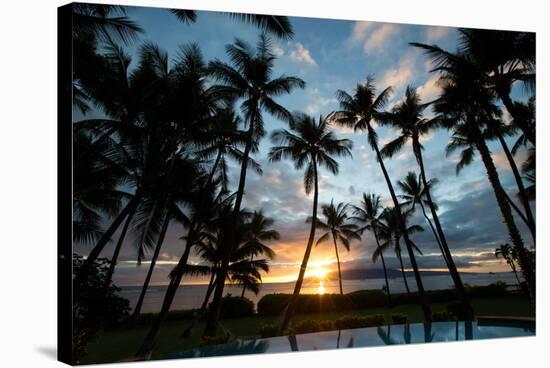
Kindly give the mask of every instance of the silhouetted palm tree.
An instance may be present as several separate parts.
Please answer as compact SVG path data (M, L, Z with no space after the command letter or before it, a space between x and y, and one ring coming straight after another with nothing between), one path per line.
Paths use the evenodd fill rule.
M415 258L413 245L406 231L406 227L405 222L401 215L400 205L394 190L393 185L385 166L383 160L378 144L378 137L372 122L377 119L382 120L384 114L381 110L385 105L391 92L391 87L387 87L377 97L373 78L369 76L365 84L357 84L353 96L342 90L337 91L337 99L339 100L341 111L336 112L333 116L335 123L352 128L356 131L366 131L369 145L374 150L392 199L394 206L397 210L397 220L401 228L415 277L421 304L423 311L425 321L431 320L431 312L422 281Z
M535 265L526 248L518 228L515 223L509 202L501 183L489 149L485 140L492 132L486 129L486 123L498 113L498 109L494 104L494 94L489 90L483 87L484 80L479 71L470 61L467 55L446 53L445 59L438 54L432 58L437 61L436 71L440 72L440 83L442 90L442 94L434 104L436 112L442 114L446 126L450 127L459 139L464 138L468 148L463 152L461 160L457 169L472 161L475 148L479 152L486 169L488 178L495 193L496 200L501 212L510 237L518 255L518 260L528 286L530 296L534 301L535 291ZM451 147L455 144L451 143Z
M98 73L106 66L106 61L97 53L98 43L120 41L126 44L137 39L138 35L144 30L127 16L125 7L113 5L73 3L72 8L73 48L74 73L73 78L73 104L84 113L90 110L89 101L90 96L80 83L81 79L88 80L98 77Z
M254 24L261 30L264 32L268 32L282 39L288 39L292 38L294 34L292 29L292 25L287 16L280 16L256 14L238 13L226 13L228 16L246 23ZM176 16L179 20L185 24L190 24L196 22L197 14L195 10L174 9L170 9L170 12Z
M377 260L385 251L393 246L396 255L400 263L401 272L407 293L410 293L410 291L406 277L405 269L402 257L402 253L400 241L403 233L399 224L398 215L394 207L389 208L385 208L383 212L381 213L379 223L379 235L382 242L381 246L374 252L372 258L374 264ZM422 227L418 225L406 226L406 232L407 236L424 231ZM406 222L408 217L410 217L412 213L410 211L403 213L402 217ZM421 251L413 241L412 246L415 251L422 255Z
M271 241L278 240L280 236L279 232L270 228L274 223L274 220L268 217L264 216L262 210L253 212L250 222L246 223L247 230L244 236L244 242L243 246L250 254L250 261L252 262L257 255L265 255L268 259L273 259L275 255L274 251L267 245L264 243ZM247 284L244 284L241 296L243 298L247 288Z
M333 201L329 204L322 205L322 213L325 219L325 222L317 218L317 227L327 232L320 237L319 237L316 244L318 245L323 242L328 241L332 236L336 256L339 280L340 294L343 294L342 278L340 260L338 249L338 243L341 243L348 252L350 251L350 242L353 240L360 240L361 238L357 230L357 225L349 222L350 219L347 212L348 210L348 205L343 203L339 203L335 206ZM311 218L307 219L311 221Z
M514 249L507 243L501 245L495 249L495 257L498 258L499 256L503 258L511 268L517 281L520 286L521 282L518 276L514 259L516 258L516 255Z
M204 240L210 238L208 228L218 221L218 213L232 203L233 196L226 197L224 191L218 191L216 183L206 183L202 177L194 183L195 188L190 194L190 198L187 203L190 208L188 231L186 235L182 238L185 242L185 248L177 264L170 274L170 281L166 291L160 311L157 317L154 321L142 344L136 354L136 356L147 358L151 353L156 343L161 327L165 321L179 286L188 269L188 258L193 247L204 243ZM207 177L211 178L212 174Z
M428 205L425 195L426 191L419 174L418 176L413 172L411 171L407 173L404 179L398 182L398 185L402 193L398 196L403 200L402 205L409 206L409 210L414 213L417 204L419 205L422 211L423 215L430 227L438 245L441 251L447 265L447 261L441 243L431 220L428 216L425 210L425 205ZM437 179L430 179L428 183L430 187L437 183ZM437 206L434 202L434 205L437 210Z
M280 329L281 333L287 330L295 312L298 298L303 282L314 240L317 223L318 189L318 166L324 167L334 174L338 174L338 162L330 156L351 156L352 141L345 139L337 139L331 130L327 120L320 116L317 123L313 117L298 113L290 126L290 130L277 130L272 133L271 139L276 146L271 148L269 155L270 162L275 162L285 158L293 161L296 169L301 170L305 165L304 186L306 194L313 192L313 207L310 232L303 259L300 268L294 291L286 310Z
M401 150L408 141L412 142L412 149L415 157L420 169L419 179L421 180L423 188L420 192L425 198L425 202L430 210L437 234L436 238L446 264L448 268L459 296L467 308L471 309L464 288L462 281L455 264L442 227L437 212L436 206L432 198L431 190L431 184L427 177L422 154L423 147L420 141L423 135L427 134L439 125L439 121L438 117L431 119L424 117L424 111L428 105L422 103L414 88L407 86L404 99L392 109L391 113L383 115L382 121L386 122L399 129L400 133L399 137L387 144L382 150L382 154L387 157L391 157ZM405 186L404 189L420 189L415 184L415 174L411 175L409 183L412 187ZM427 216L421 199L419 197L419 203L424 215L432 229L434 228L430 220Z
M237 247L233 252L231 262L228 268L227 281L243 286L243 294L246 289L258 294L261 281L260 271L269 272L269 267L266 260L274 258L274 251L262 242L276 239L280 236L276 231L268 228L274 221L263 216L262 211L251 213L246 210L241 210L242 224L236 232L238 241ZM228 231L228 226L232 225L232 207L228 204L219 208L218 212L206 227L207 234L196 244L196 252L209 266L186 266L187 271L203 268L211 275L202 306L193 320L183 333L183 337L189 337L193 335L194 328L206 310L214 285L215 278L224 253L223 241ZM253 259L260 255L266 255L264 259Z
M351 219L361 224L357 231L362 235L365 231L369 231L373 233L376 243L376 249L378 250L382 264L384 274L386 290L388 297L388 305L391 309L392 304L386 265L382 251L380 249L381 247L378 233L379 233L381 209L380 196L370 193L369 194L363 193L363 198L359 206L353 206L353 212L354 216Z
M223 84L217 87L242 100L241 107L244 117L244 122L247 127L246 142L243 154L238 187L236 193L234 208L234 215L239 214L243 196L250 153L255 151L259 142L265 133L262 115L263 110L284 121L292 121L292 116L284 107L275 102L274 97L289 93L296 88L303 88L305 84L300 78L284 76L272 79L274 64L276 58L271 49L270 41L265 35L261 35L255 50L241 40L236 40L234 44L226 46L226 51L229 57L231 65L218 60L210 61L209 70L213 77ZM215 334L220 311L226 273L230 258L231 250L235 245L234 235L229 234L227 240L226 253L219 269L219 274L216 278L216 286L204 334L210 336Z
M534 147L536 143L536 133L534 121L523 119L516 103L513 102L510 96L513 84L518 81L523 82L528 89L534 90L535 82L535 66L536 62L535 45L535 34L530 32L502 31L475 29L460 29L460 51L468 55L472 61L483 73L485 86L494 91L525 136Z
M424 49L436 64L434 71L450 72L460 64L469 63L467 68L470 77L476 81L476 86L488 96L500 98L513 119L513 124L523 132L523 138L535 147L535 120L530 118L521 107L521 105L513 102L510 97L512 84L517 81L524 81L529 88L534 87L535 73L535 39L533 33L466 29L460 29L461 43L456 55L445 51L438 47L415 43L411 45ZM528 197L519 171L509 148L503 136L507 127L500 123L500 113L498 109L485 104L485 108L489 108L485 123L499 141L512 170L520 195L521 202L524 208L525 216L518 210L519 215L525 218L534 242L536 242L535 220L528 202Z

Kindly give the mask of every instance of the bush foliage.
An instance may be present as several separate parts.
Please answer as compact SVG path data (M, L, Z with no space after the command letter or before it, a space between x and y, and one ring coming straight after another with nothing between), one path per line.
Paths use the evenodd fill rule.
M297 313L322 313L326 312L383 307L387 307L387 295L381 290L363 290L342 295L338 294L332 294L316 295L312 294L306 295L298 295ZM268 294L261 298L257 306L257 311L260 316L271 316L280 314L289 302L291 294ZM508 297L513 294L506 289L506 284L500 282L484 286L466 286L466 292L470 298L483 298ZM456 292L452 289L447 290L434 290L426 292L429 300L433 303L442 303L455 301L457 297ZM395 305L412 304L420 302L417 291L409 294L405 293L397 294L392 294L392 301ZM459 312L453 309L452 313Z

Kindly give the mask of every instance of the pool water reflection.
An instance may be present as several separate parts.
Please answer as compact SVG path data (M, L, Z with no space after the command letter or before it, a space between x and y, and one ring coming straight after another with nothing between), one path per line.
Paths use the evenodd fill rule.
M491 326L479 325L475 322L468 322L436 322L429 324L407 324L324 332L250 340L237 340L226 344L203 347L170 355L163 357L166 359L248 354L320 350L406 344L487 339L509 337L535 336L535 329L533 325L517 326Z

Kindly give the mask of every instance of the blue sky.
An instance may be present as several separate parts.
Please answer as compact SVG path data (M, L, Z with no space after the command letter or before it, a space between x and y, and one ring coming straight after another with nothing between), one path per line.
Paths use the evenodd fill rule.
M274 75L295 75L306 81L307 87L276 100L291 111L302 111L312 115L327 114L339 107L334 94L339 88L351 93L356 84L364 81L367 75L374 75L379 91L388 86L395 88L387 108L400 101L408 84L415 86L424 102L437 97L436 75L429 73L431 66L421 51L408 45L412 41L434 44L449 50L456 49L457 33L455 28L290 17L296 37L289 41L272 38L274 53L278 56ZM445 157L445 147L450 135L445 131L438 131L424 138L424 156L428 176L440 179L432 194L440 207L440 217L458 265L462 270L479 271L508 270L504 265L495 262L492 252L498 244L507 241L506 231L483 167L478 159L459 176L455 175L456 156ZM296 171L290 162L269 163L266 157L271 144L268 135L261 142L259 153L254 157L263 165L264 175L260 177L250 170L243 204L250 209L263 209L265 214L276 219L276 227L282 234L281 241L272 245L278 255L273 264L272 281L295 277L307 236L307 225L303 222L311 213L311 197L306 196L303 189L302 172ZM152 41L167 51L171 58L175 58L179 46L193 41L199 45L206 61L216 58L226 61L224 46L240 38L254 45L260 33L257 28L216 12L198 12L196 24L184 25L163 8L130 8L127 14L146 30L139 41L127 48L137 62L136 50L141 42ZM337 135L353 140L353 159L340 159L340 173L336 176L322 170L320 201L325 204L331 200L358 203L363 192L373 192L381 195L388 205L389 194L378 164L363 135L338 128ZM166 275L181 253L182 243L178 239L184 231L180 226L171 226L163 250L160 263L152 283L166 283ZM426 255L418 260L422 268L435 269L443 267L443 262L426 224L419 212L411 221L426 227L426 232L415 237L416 242ZM353 244L351 252L343 254L344 268L375 267L370 260L374 245L370 236L365 236L362 242ZM134 268L135 249L128 243L121 256L125 262L115 278L121 284L139 284L145 272ZM411 147L407 145L401 153L386 163L393 182L402 179L409 170L417 170ZM499 145L490 144L503 184L509 193L515 193L515 182ZM312 267L334 268L332 247L321 245L313 250ZM386 143L398 136L391 128L379 128L380 144ZM265 114L266 131L285 128L285 124ZM528 96L518 86L513 92L513 99L525 100ZM517 219L527 244L531 241L523 224ZM234 184L238 170L233 166L232 179ZM392 252L388 254L390 264L395 265ZM526 153L520 152L518 158L522 159Z

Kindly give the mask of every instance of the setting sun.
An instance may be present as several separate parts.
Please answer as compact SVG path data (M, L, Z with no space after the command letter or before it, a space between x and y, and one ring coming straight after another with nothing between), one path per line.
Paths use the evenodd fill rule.
M308 275L308 276L315 277L316 277L320 279L324 279L330 271L324 268L318 267L307 271Z

